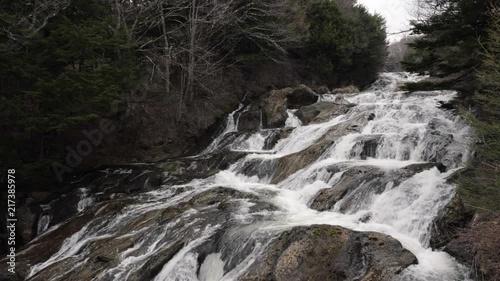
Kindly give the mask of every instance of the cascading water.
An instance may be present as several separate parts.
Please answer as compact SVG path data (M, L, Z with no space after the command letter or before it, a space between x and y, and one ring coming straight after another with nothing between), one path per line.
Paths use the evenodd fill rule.
M421 77L402 73L386 73L370 90L357 94L343 95L343 99L354 104L346 114L334 116L325 122L303 125L290 110L287 126L293 130L271 147L266 147L266 140L275 135L276 130L261 130L254 132L237 132L237 114L231 114L224 130L206 150L205 154L219 152L222 145L245 155L226 169L208 177L177 185L165 185L160 189L121 199L109 205L92 207L85 203L75 220L82 219L88 214L92 214L80 229L73 231L48 258L30 267L29 280L76 280L85 273L93 280L237 280L261 257L272 239L291 227L318 224L337 225L357 231L374 231L392 236L417 257L418 263L407 268L398 275L398 280L467 280L467 270L446 253L429 249L430 231L433 220L454 195L455 187L446 180L469 158L467 146L470 130L460 118L437 107L438 101L450 101L456 94L450 91L421 92L409 94L395 91L399 83L417 80ZM353 173L364 171L361 182L345 192L342 198L330 206L320 206L317 198L323 190L341 188ZM294 162L295 170L289 162L306 150L317 156L313 159L304 157ZM98 260L99 269L89 274L86 263ZM37 241L49 236L63 226L49 228ZM238 134L231 143L224 142L228 134ZM321 101L335 101L338 97L324 95ZM442 163L441 169L425 163ZM409 167L426 167L411 173ZM328 135L333 141L324 141ZM113 249L111 253L101 249Z

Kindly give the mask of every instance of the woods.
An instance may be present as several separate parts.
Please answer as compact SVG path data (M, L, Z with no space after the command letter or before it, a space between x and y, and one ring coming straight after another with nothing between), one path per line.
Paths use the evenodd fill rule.
M284 73L297 73L296 67L300 66L300 74L270 74L287 78L280 84L315 83L334 87L354 84L361 87L373 82L383 65L386 49L384 21L380 16L369 14L365 8L352 1L255 0L215 0L211 1L189 0L168 1L164 0L80 0L24 1L0 1L0 64L1 128L4 133L0 146L5 162L27 171L34 170L43 171L50 162L64 156L66 147L81 138L81 128L94 128L99 119L106 118L117 121L119 135L107 146L110 150L124 143L139 147L149 147L141 144L136 128L150 122L164 122L169 131L158 137L172 143L185 143L185 138L196 139L250 91L258 95L266 93L254 86L262 81L249 81L273 64L279 66ZM269 78L260 88L276 87L276 78ZM151 106L167 113L162 117L150 115ZM180 149L173 144L162 149L168 153ZM310 78L293 78L304 74ZM104 159L108 152L102 151Z

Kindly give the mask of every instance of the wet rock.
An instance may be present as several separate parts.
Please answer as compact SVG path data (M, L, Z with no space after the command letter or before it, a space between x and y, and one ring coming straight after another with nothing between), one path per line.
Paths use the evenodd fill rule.
M320 123L328 120L336 116L345 114L349 111L349 106L345 104L334 103L330 102L323 101L311 105L302 107L295 113L298 118L305 124L314 123Z
M283 128L288 117L286 110L289 109L295 109L315 103L318 101L319 97L316 93L306 86L300 85L299 87L293 88L286 88L279 90L274 90L265 95L262 99L259 107L262 108L263 126L265 128Z
M364 112L348 121L340 123L334 126L312 145L302 151L285 156L276 160L276 166L271 183L276 184L288 177L288 176L309 165L325 152L326 149L331 146L341 137L353 132L360 132L363 127L368 123L369 112Z
M244 161L239 168L239 172L249 177L256 176L261 179L264 179L272 177L276 169L276 159L267 159L255 158L251 158Z
M8 270L4 267L3 266L2 270L0 273L0 281L21 281L25 279L21 278L18 274L14 274L7 271ZM3 268L5 268L4 270Z
M332 209L336 203L343 199L342 203L338 207L339 211L343 212L347 210L355 210L360 207L375 194L382 194L388 185L396 186L405 180L422 171L430 169L438 165L434 163L424 163L422 164L413 164L401 169L396 169L388 170L373 166L361 166L349 168L342 176L341 179L330 188L320 190L312 202L310 208L320 211L324 211Z
M454 163L462 161L456 161L461 159L462 155L460 149L450 150L453 146L454 138L452 134L445 133L441 128L446 128L446 124L443 123L443 121L435 118L436 119L431 120L427 126L427 130L426 134L424 138L428 140L426 144L426 149L424 150L423 159L430 162L439 162L443 164L448 167L451 167Z
M166 248L159 251L148 259L148 261L142 266L140 270L134 271L131 274L128 279L131 280L153 280L155 276L159 273L165 264L175 256L185 245L186 239L181 239L172 244L172 246Z
M376 167L370 166L362 166L349 169L342 176L341 180L331 188L324 189L320 191L311 204L310 208L320 211L331 210L335 204L342 199L359 188L363 183L370 187L370 191L374 194L381 193L385 188L384 181L379 179L384 175L384 171Z
M287 178L289 176L314 162L326 149L330 145L332 145L334 141L329 142L331 143L322 142L318 143L307 148L299 152L295 153L273 160L271 170L273 172L272 177L271 183L276 184Z
M263 111L263 124L264 128L277 128L284 127L286 120L288 117L286 110L287 110L287 95L291 94L294 90L291 88L286 88L279 90L274 90L270 92L264 96L261 102L261 106Z
M438 107L444 110L456 110L458 106L459 106L457 101L438 101L439 105Z
M320 95L328 94L332 94L331 93L327 86L319 86L314 88L314 92L315 92Z
M31 266L45 261L59 250L65 239L69 237L78 231L91 220L96 216L104 216L118 213L125 207L134 202L132 199L125 199L123 200L118 200L105 203L96 204L91 208L89 212L71 218L61 225L61 226L42 236L37 238L36 242L32 242L20 250L17 254L16 272L24 279L27 275ZM34 280L51 280L42 278Z
M272 150L277 143L282 139L286 138L290 135L294 128L284 128L274 131L266 138L265 143L263 149L266 150Z
M242 199L257 202L258 198L254 195L229 188L221 187L216 187L195 195L188 200L163 209L152 209L125 221L113 233L111 237L101 237L100 239L90 240L82 246L82 250L88 251L87 261L82 263L79 256L71 256L50 265L34 275L30 280L50 280L57 276L65 280L91 280L109 268L115 268L121 260L121 253L133 248L145 238L143 231L146 227L152 236L158 236L165 231L161 226L176 220L181 215L192 210L203 210L203 212L196 212L194 219L187 228L174 229L176 239L167 243L151 256L147 260L138 271L132 270L131 276L137 277L130 280L148 280L155 276L161 269L188 241L193 239L201 229L209 225L224 225L230 223L230 217L237 209L239 201L234 199ZM118 216L125 207L139 203L131 199L124 199L110 202L97 204L91 207L82 214L63 224L34 243L29 245L22 251L17 254L20 261L17 268L23 280L28 273L30 266L45 261L59 250L64 240L87 225L89 230L93 227L106 227L102 223L107 222ZM136 248L137 255L144 254L144 249ZM261 206L260 211L269 207ZM91 225L86 224L92 219ZM216 246L211 246L207 251ZM219 240L215 236L214 241ZM224 226L221 230L228 227Z
M248 110L241 112L238 123L238 131L254 131L259 129L261 124L262 116L262 111L259 105L257 104L251 104Z
M25 243L30 241L37 236L37 229L36 225L38 216L42 211L40 207L36 205L35 199L31 197L28 197L24 204L18 208L16 213L18 221L16 228L17 235L16 239L21 239Z
M174 185L183 184L197 178L206 178L215 174L220 171L228 168L232 164L246 155L245 153L225 149L225 150L215 154L211 154L203 157L195 158L186 158L157 164L157 167L163 168L162 179L162 184L169 184Z
M353 151L355 152L359 150L359 158L363 160L365 160L368 158L372 158L376 157L376 154L379 142L380 142L382 135L365 135L367 136L363 136L359 139L357 139L357 144L353 147ZM357 155L350 155L355 157ZM370 120L371 114L368 119Z
M370 232L359 232L351 231L341 227L325 225L314 225L309 227L297 227L283 233L267 248L265 256L257 261L240 280L244 281L271 280L283 281L306 280L390 280L402 270L410 265L418 263L416 257L407 250L403 248L397 240L382 234Z
M243 134L247 134L251 131L244 131L240 132L229 132L223 135L219 140L216 147L214 147L210 154L215 154L223 151L228 149L234 142L237 138L238 138ZM170 159L165 162L171 161Z
M356 86L350 85L350 86L339 88L334 89L330 92L333 94L350 94L359 93L360 91Z
M65 239L78 231L88 222L92 219L93 215L87 214L89 215L75 217L59 228L40 238L36 243L27 245L17 253L16 262L16 271L24 280L29 272L31 265L37 264L47 260L60 249L61 246Z
M401 173L408 175L412 175L427 170L431 169L435 167L441 172L445 172L446 171L446 167L441 163L419 163L417 164L413 164L406 166L402 169Z
M291 93L287 94L287 108L290 109L297 109L303 106L307 106L315 103L318 101L319 97L313 90L308 87L304 85L299 85L301 86L296 87Z

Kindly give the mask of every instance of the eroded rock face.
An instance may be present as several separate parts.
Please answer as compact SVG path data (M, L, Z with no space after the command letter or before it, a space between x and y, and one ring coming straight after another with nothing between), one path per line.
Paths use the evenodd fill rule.
M51 280L56 276L60 276L64 280L91 280L102 273L107 269L116 267L121 260L119 255L128 250L135 251L138 256L148 249L134 246L139 245L143 239L148 239L141 231L146 230L164 232L161 226L172 222L191 210L205 210L196 214L193 221L186 227L181 223L178 229L172 229L173 236L165 239L166 246L148 258L147 262L143 264L141 270L133 271L130 280L148 280L156 275L167 262L191 239L196 236L199 229L211 225L222 224L221 230L227 229L230 224L230 216L237 208L238 203L237 199L247 200L255 202L254 208L250 209L251 212L258 212L272 208L274 206L258 204L256 196L229 188L216 187L197 194L190 199L174 206L149 210L127 220L122 221L118 229L114 230L110 236L89 241L80 251L89 251L88 262L82 263L76 255L55 262L33 276L28 280ZM126 208L142 203L136 199L127 198L92 205L81 215L73 218L31 244L17 254L18 262L15 268L22 281L29 275L30 266L46 261L58 251L64 243L65 239L85 228L89 231L94 228L99 229L104 227L123 213ZM78 267L74 269L74 263L78 263ZM218 239L216 233L213 242ZM216 246L211 245L207 251ZM153 237L160 234L155 232Z
M286 111L287 109L287 105L286 96L294 92L292 88L287 88L279 90L274 90L265 95L261 102L261 106L263 111L263 124L265 128L275 128L284 127L286 120L288 116Z
M266 138L265 144L263 148L265 150L269 150L273 149L278 142L283 139L287 138L292 132L294 128L284 128L273 131L267 139Z
M215 174L221 170L226 169L233 163L246 155L240 152L224 149L223 151L219 151L219 153L213 154L198 158L184 158L159 164L157 165L163 169L162 178L162 184L183 184L197 178L206 178Z
M365 160L368 158L375 158L376 156L377 149L380 142L382 136L380 135L366 135L359 139L358 142L354 148L355 151L359 145L359 147L361 151L360 156L359 154L360 159Z
M51 227L68 219L75 216L90 204L94 203L107 201L117 196L134 194L151 190L157 188L161 185L161 173L156 167L124 167L120 168L104 169L90 172L79 178L78 181L60 184L49 188L47 192L33 192L21 194L23 198L18 204L17 214L19 221L17 226L18 242L19 247L29 242L40 234L39 231L40 219L44 215L50 218L45 227ZM42 232L46 229L40 229Z
M301 107L313 104L318 101L319 97L313 90L304 85L301 85L295 88L286 88L279 90L273 90L264 96L260 104L260 108L262 109L263 119L263 128L277 128L284 127L286 121L288 117L286 110L289 109L297 109Z
M281 158L277 159L275 172L272 179L273 184L282 181L290 175L307 166L317 159L320 155L324 153L327 148L331 146L341 137L353 132L359 132L370 120L371 113L367 112L360 114L356 117L346 122L340 123L334 126L320 138L316 142L316 143L299 152L291 154Z
M247 274L239 280L246 281L275 280L279 281L328 280L389 280L403 269L412 264L416 264L417 260L414 255L402 247L398 241L386 235L370 232L356 232L338 226L320 225L314 225L309 227L296 227L281 234L268 248L264 257L251 267Z
M298 118L305 124L316 123L320 123L332 118L333 117L347 113L350 107L348 105L323 101L321 102L315 103L311 105L302 107L295 113Z
M350 169L344 173L340 181L331 188L321 190L311 204L311 208L320 211L331 210L336 203L357 189L363 184L372 189L374 194L380 193L384 190L386 182L384 183L381 179L385 172L379 168L371 166L365 166L363 167L357 167Z
M308 87L304 85L299 85L301 86L296 87L292 92L287 95L287 105L288 109L297 109L303 106L307 106L315 103L318 101L319 97L313 90Z
M403 181L420 172L440 165L433 163L425 163L423 164L416 164L410 165L404 168L391 170L382 169L374 166L360 166L351 168L346 171L338 182L330 188L320 190L312 202L310 208L320 211L324 211L332 209L339 200L344 199L338 207L339 211L343 212L347 209L356 209L356 206L361 205L365 200L369 200L371 195L383 193L388 185L397 186Z
M260 128L262 116L262 111L259 105L255 103L249 106L248 110L241 112L239 118L238 127L238 131L250 131L257 130ZM278 104L278 100L269 101L269 106L271 106L271 102L279 108L281 106ZM268 109L271 110L271 108Z

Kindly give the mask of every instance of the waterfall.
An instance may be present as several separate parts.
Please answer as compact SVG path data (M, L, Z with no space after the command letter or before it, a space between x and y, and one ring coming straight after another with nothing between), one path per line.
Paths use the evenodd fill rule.
M50 214L45 214L50 212L51 208L50 204L45 204L47 205L41 205L40 207L42 208L43 212L38 221L37 226L37 235L39 235L46 231L47 230L51 220L52 219Z
M287 110L287 113L288 117L285 124L285 127L290 128L294 128L302 125L302 123L298 117L294 114L297 111L295 110Z
M92 214L79 230L66 237L48 259L32 265L29 275L34 280L77 280L90 258L108 261L99 263L100 269L91 274L92 280L237 280L264 254L269 243L281 233L294 227L317 224L338 225L352 230L381 232L396 239L417 257L418 262L399 273L396 280L467 280L467 269L447 254L429 247L430 232L433 221L455 194L455 186L446 179L469 160L470 152L467 148L471 131L466 122L452 113L438 108L438 101L449 101L457 97L454 91L436 91L409 93L397 91L399 84L418 80L423 78L406 73L384 73L371 88L358 94L347 94L342 97L352 104L347 113L335 116L321 123L302 124L292 111L288 111L287 128L262 129L251 132L238 132L238 114L246 109L243 105L229 116L224 129L202 154L220 152L222 146L230 148L225 153L245 154L228 167L209 176L178 184L165 184L161 188L118 200L111 205L99 205L89 199L86 189L78 207L80 218L86 214ZM335 189L345 189L340 199L329 205L317 199ZM319 101L334 102L339 97L324 95ZM103 245L114 251L101 251L98 245ZM359 179L356 185L348 184L354 178ZM228 134L234 134L234 138L226 142ZM269 146L271 138L278 138Z

